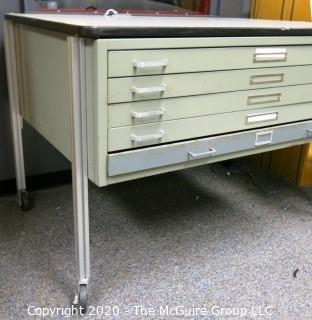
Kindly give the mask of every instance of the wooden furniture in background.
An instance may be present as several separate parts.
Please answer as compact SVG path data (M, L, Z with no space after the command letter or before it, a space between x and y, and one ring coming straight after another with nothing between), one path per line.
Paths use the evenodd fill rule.
M311 185L312 183L312 144L307 144L302 146L298 146L262 154L252 157L252 161L257 165L272 172L273 174L285 177L288 180L300 186ZM251 17L253 18L264 19L312 21L312 14L311 10L312 6L312 0L278 0L274 1L268 0L252 0Z
M196 11L198 11L204 14L209 14L210 10L210 6L211 0L202 0L198 1L188 0L180 0L179 2L178 0L178 5L184 8Z

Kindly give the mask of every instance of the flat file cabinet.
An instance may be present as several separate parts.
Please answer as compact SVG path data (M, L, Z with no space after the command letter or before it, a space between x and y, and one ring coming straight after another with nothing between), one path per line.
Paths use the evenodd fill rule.
M150 17L125 15L103 16L48 14L7 14L5 25L6 54L17 181L20 205L27 210L27 201L21 131L23 118L72 162L78 281L78 288L75 302L86 308L88 286L90 275L88 196L88 179L100 187L124 181L305 143L312 140L312 25L308 23L193 17Z

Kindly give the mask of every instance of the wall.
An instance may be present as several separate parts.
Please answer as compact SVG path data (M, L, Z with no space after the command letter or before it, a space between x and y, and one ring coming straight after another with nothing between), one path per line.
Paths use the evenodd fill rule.
M222 0L220 1L219 10L219 15L223 17L242 17L249 18L250 16L251 3L250 0Z
M250 0L211 0L211 15L217 15L233 17L249 17L250 13ZM58 0L59 6L76 7L84 7L92 5L101 7L106 6L120 6L124 7L127 3L129 7L134 6L143 6L144 0L82 0ZM188 0L179 0L178 3L183 3L186 7L190 9L194 9L198 8L200 1ZM23 0L25 4L26 9L30 11L35 9L37 6L36 0ZM170 2L169 0L166 1Z
M13 152L12 149L10 128L9 111L6 82L3 41L3 15L8 12L19 12L21 9L21 2L18 0L1 0L0 3L0 181L6 180L14 178ZM59 171L65 170L69 168L69 162L64 158L38 134L26 124L23 131L24 137L25 161L27 175L35 175L43 173Z

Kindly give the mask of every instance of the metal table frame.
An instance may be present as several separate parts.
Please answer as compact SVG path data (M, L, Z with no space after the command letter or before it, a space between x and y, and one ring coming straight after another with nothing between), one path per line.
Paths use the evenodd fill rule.
M85 39L76 37L67 37L71 94L70 119L71 122L72 176L73 201L76 257L77 279L77 291L73 303L80 306L84 312L87 307L87 297L90 274L89 222L88 187L87 139L87 122L85 89L86 85L85 66L85 62L86 48ZM15 29L14 22L6 20L4 26L5 52L9 93L10 114L14 151L14 159L16 175L16 182L18 194L18 199L20 207L25 210L29 209L29 201L26 189L26 183L24 159L22 130L23 128L23 119L21 114L18 83Z

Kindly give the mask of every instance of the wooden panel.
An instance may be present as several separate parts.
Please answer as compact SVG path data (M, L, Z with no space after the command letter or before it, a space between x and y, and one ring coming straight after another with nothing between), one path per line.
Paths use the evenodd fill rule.
M257 155L253 155L249 157L248 158L249 163L253 166L257 168L262 167L262 154L255 154Z
M290 170L296 165L297 169L296 182L298 185L303 186L312 184L312 144L306 144L300 148L300 155L298 155L298 160L296 157L298 150L294 150L292 156L291 154L291 159L293 159L293 163L297 160L295 164L290 164L289 167ZM291 19L292 20L311 21L311 0L294 0L293 9Z
M291 20L292 13L294 4L294 0L284 0L284 3L282 13L282 20ZM275 19L279 19L277 20L281 19L279 17Z
M311 0L280 0L276 1L264 0L254 0L252 4L252 8L251 15L253 18L262 19L287 20L304 21L311 21Z
M294 0L293 8L291 16L291 20L302 21L311 21L311 0Z
M269 170L270 166L271 159L272 155L272 153L264 153L262 159L262 168L267 169L265 170Z
M297 183L298 167L298 163L300 163L302 148L301 146L296 146L291 148L279 150L272 153L271 159L270 170L276 175L282 176L292 183Z
M268 152L264 153L258 154L248 157L248 161L254 166L260 168L262 168L266 170L269 170L270 166L271 156L272 153L271 152Z
M312 144L308 144L304 146L298 146L283 150L266 153L261 155L261 162L258 156L258 162L260 162L262 167L266 169L269 167L271 172L284 177L288 180L301 186L312 184ZM271 1L271 6L277 5L275 10L271 10L269 3L270 1L254 0L252 6L252 16L255 18L265 18L289 20L294 20L311 21L311 0L287 0L283 1L283 5L281 7L281 1ZM255 164L256 160L252 159L252 160Z
M183 1L179 1L181 7L185 8L186 9L192 10L196 10L198 6L198 1L188 0L181 0Z
M307 144L302 147L302 150L299 171L297 182L299 186L311 185L312 183L312 144Z
M255 0L253 4L252 11L252 18L263 19L278 19L278 20L282 19L282 14L285 1L283 0L274 0L276 1L268 0Z

